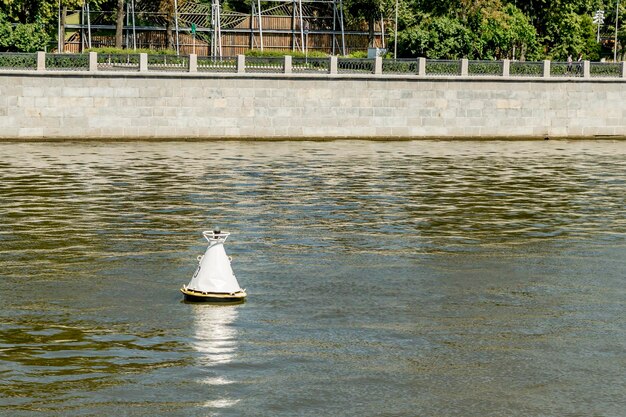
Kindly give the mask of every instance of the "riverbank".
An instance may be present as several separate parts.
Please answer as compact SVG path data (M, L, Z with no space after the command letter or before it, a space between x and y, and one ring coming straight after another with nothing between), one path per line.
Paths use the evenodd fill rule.
M626 139L626 84L623 80L597 78L579 79L553 77L534 79L519 77L429 77L359 74L310 76L298 74L185 74L122 72L109 73L69 72L20 73L14 71L0 73L0 140L322 140L345 139L398 140L433 139L501 139L514 140L545 139Z

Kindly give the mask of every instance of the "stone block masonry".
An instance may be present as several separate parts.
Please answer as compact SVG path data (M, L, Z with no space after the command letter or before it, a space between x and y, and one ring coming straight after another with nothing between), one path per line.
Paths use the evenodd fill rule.
M594 79L529 79L506 77L443 77L336 74L309 76L297 74L220 74L114 73L26 72L0 71L0 140L146 139L276 139L280 140L352 138L392 139L470 139L587 138L626 138L626 81Z

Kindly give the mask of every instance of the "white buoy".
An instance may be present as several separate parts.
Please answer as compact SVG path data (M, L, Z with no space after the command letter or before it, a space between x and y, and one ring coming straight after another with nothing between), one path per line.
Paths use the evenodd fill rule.
M198 258L199 262L198 266L191 280L188 285L182 287L181 291L184 295L186 301L230 302L243 301L247 295L244 289L241 288L232 270L230 260L224 248L224 243L230 233L217 230L215 231L204 231L203 235L209 243L209 245L204 255Z

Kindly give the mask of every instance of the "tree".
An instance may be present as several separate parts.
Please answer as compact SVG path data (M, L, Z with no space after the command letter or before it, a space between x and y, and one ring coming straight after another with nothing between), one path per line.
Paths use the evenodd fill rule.
M175 40L173 34L173 29L175 17L175 5L174 0L160 0L159 7L159 12L165 16L165 23L167 43L167 49L175 49Z
M389 0L345 0L344 5L349 19L356 20L364 20L367 22L369 37L369 47L374 47L374 35L376 22L380 21L383 17L388 15L390 10L395 6L395 1Z
M117 0L116 5L116 21L115 28L116 26L115 39L115 48L122 48L123 44L123 32L125 13L125 0Z
M473 34L476 34L476 41L473 54L479 59L525 59L530 56L535 57L538 53L536 31L524 14L513 5L509 4L503 6L498 2L492 3L493 8L478 9L469 16L469 24Z
M458 19L445 16L437 17L429 17L425 19L419 25L404 30L398 34L398 50L401 56L423 56L435 59L454 59L466 57L469 55L472 38L470 31Z

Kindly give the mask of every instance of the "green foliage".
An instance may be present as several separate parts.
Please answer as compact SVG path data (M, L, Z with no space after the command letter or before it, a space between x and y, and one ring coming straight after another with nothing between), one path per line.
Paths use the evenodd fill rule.
M603 47L595 41L597 28L590 18L597 9L605 10L605 22L600 31L604 38L614 37L616 0L398 0L398 50L400 58L421 56L443 59L502 59L537 60L545 58L564 61L569 54L583 53L585 59L596 60L612 53L609 45ZM0 51L25 51L44 50L47 45L56 43L58 10L58 3L72 10L78 9L85 0L0 0ZM389 41L392 37L396 0L343 0L343 11L347 27L368 31L372 42L375 26L383 17ZM144 24L154 23L145 17L160 11L172 16L173 0L135 0L136 9L140 12L139 21ZM106 15L104 23L114 24L118 0L89 0L91 11L106 10L114 13ZM251 3L247 0L223 0L223 9L249 13ZM289 55L296 57L305 57L301 52L283 51L251 51L247 55L265 57ZM621 46L619 52L623 54L626 37L625 24L618 35ZM620 17L626 18L626 0L621 0ZM308 57L327 57L316 51L309 51ZM141 52L173 54L173 51L137 51ZM107 48L97 52L120 53ZM211 0L197 0L209 5ZM169 21L170 35L173 23Z
M140 56L137 54L131 54L128 53L124 54L98 54L97 59L98 64L106 64L114 66L133 66L138 67L140 62Z
M568 12L559 19L550 21L547 26L549 45L548 57L557 60L566 60L569 54L576 55L579 53L583 53L585 59L598 60L600 53L600 46L596 41L596 32L595 25L593 25L591 16L583 15L578 15L572 12Z
M6 21L6 17L0 10L0 51L4 51L8 50L8 49L11 44L12 35L13 31L11 24Z
M133 54L146 53L152 55L176 55L176 51L172 50L165 50L143 49L138 49L136 50L119 48L109 47L104 47L100 48L93 48L84 50L85 53L92 52L96 52L99 54L122 54L126 55L129 54Z
M42 25L35 23L33 24L19 24L14 27L10 41L10 48L16 51L25 52L33 52L45 50L50 39L47 33L42 30Z
M45 50L48 43L51 39L45 29L45 21L38 15L28 21L19 22L15 23L17 13L19 10L15 8L17 1L2 0L5 2L0 3L0 36L0 51L23 52L33 52ZM32 17L28 10L20 9L24 14L30 18ZM21 2L24 7L29 4Z
M467 57L469 54L472 36L468 28L463 25L458 19L442 16L444 17L434 17L425 19L419 27L413 27L398 33L398 50L401 56L425 56L432 59L454 59Z
M266 50L262 51L259 49L245 51L245 55L251 57L282 57L288 55L292 56L296 58L303 58L307 57L312 58L324 58L328 57L328 54L318 51L309 51L306 53L300 51L282 50Z
M534 59L538 54L538 45L536 37L536 32L529 20L516 6L508 4L501 9L486 10L482 15L482 19L476 33L480 33L480 38L483 48L477 55L483 59Z
M428 30L424 28L414 26L398 32L398 52L400 56L411 57L421 57L425 56L428 49L430 35Z
M398 32L398 49L402 56L423 56L431 58L450 59L464 58L474 59L533 58L537 56L539 51L536 33L528 18L516 6L508 4L502 5L499 0L494 0L490 2L478 1L476 5L464 8L462 13L451 12L440 15L431 15L418 11L414 13L415 19L403 17L403 24L408 26ZM440 7L435 10L442 11Z
M366 51L354 51L347 55L348 58L359 59L363 59L368 58L368 52Z

